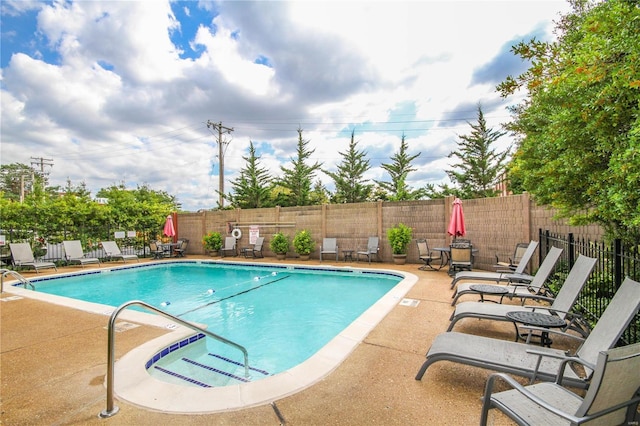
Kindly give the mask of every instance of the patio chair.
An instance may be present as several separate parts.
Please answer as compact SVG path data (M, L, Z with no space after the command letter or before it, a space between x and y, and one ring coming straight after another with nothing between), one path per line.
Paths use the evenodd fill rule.
M482 285L484 293L488 287L493 288L501 288L505 293L494 292L500 296L501 300L505 297L512 299L515 297L519 297L524 305L525 299L543 299L548 300L552 295L545 286L546 281L553 270L562 252L562 249L551 247L539 269L534 276L530 283L507 282L508 285ZM478 283L459 283L454 292L453 296L452 306L455 305L460 297L466 294L479 294L483 293L477 290Z
M233 253L233 256L237 256L236 247L236 238L232 236L230 237L225 237L225 241L224 245L220 250L220 254L222 258L226 254L224 253L229 252Z
M321 247L319 256L321 262L323 259L323 254L335 254L336 262L338 259L338 251L337 238L323 238L323 242Z
M125 264L127 260L135 260L139 262L138 256L134 254L123 254L115 241L104 241L101 243L106 255L110 259L121 259Z
M357 261L359 261L361 256L366 256L369 263L371 263L371 259L374 255L377 259L379 248L379 237L369 237L368 239L367 246L366 250L361 251L357 251Z
M180 245L175 248L174 249L174 253L176 257L185 257L187 248L188 248L189 240L187 239L182 239L184 240L180 241Z
M512 257L509 257L508 262L500 261L498 256L496 253L496 268L501 269L506 269L515 270L519 264L526 251L528 247L528 243L517 243Z
M259 258L257 257L263 258L263 251L264 237L257 237L255 243L252 247L247 247L242 250L245 257L246 258L250 257L255 258Z
M477 302L465 302L458 304L451 316L451 323L446 331L451 331L457 322L465 318L476 318L485 320L506 321L512 321L505 315L509 312L520 311L538 312L550 315L556 316L565 321L566 325L560 329L565 331L570 330L577 331L583 338L589 334L589 328L580 315L571 311L580 293L596 264L597 259L580 255L565 280L560 290L550 306L525 305L517 306L506 304L496 304ZM517 324L515 322L516 332L516 341L519 335Z
M57 272L56 264L52 262L37 261L34 256L31 247L28 243L10 243L9 246L12 260L12 264L16 267L24 268L28 267L36 269L35 270L37 274L40 269L54 268Z
M418 251L418 255L420 260L424 262L424 265L419 268L421 270L426 270L426 268L430 268L432 270L440 270L443 266L442 262L443 258L441 252L436 252L429 249L428 243L426 239L418 239L416 240ZM439 261L440 265L437 267L435 267L431 264L435 261Z
M426 360L417 373L415 380L421 380L428 367L439 361L449 361L530 378L532 384L535 380L550 381L555 380L558 370L564 362L576 359L587 365L595 365L599 352L614 347L620 337L640 308L640 283L626 278L614 296L589 335L584 340L572 334L557 332L564 336L583 341L573 356L562 350L486 337L455 332L447 332L437 335L426 355ZM587 388L592 372L591 368L587 368L583 376L572 369L566 369L563 380L570 386ZM552 330L546 330L551 333L557 333Z
M449 260L449 274L454 275L458 272L464 270L472 271L473 255L472 251L473 249L471 242L462 242L456 241L450 245Z
M96 263L100 266L100 261L98 258L88 257L84 254L80 240L73 240L71 241L63 241L63 245L65 253L65 257L67 264L79 264L83 267L87 264L91 264Z
M164 257L164 253L165 253L163 249L158 242L153 242L153 241L149 243L150 254L152 254L154 259L159 259Z
M517 267L514 271L509 270L492 272L486 271L462 271L455 274L450 287L453 289L459 281L463 280L486 281L504 282L508 281L529 282L533 279L533 276L524 273L524 272L538 245L537 241L531 241L526 251Z
M507 374L495 373L489 377L485 389L480 424L487 425L489 409L497 408L520 425L534 425L569 424L576 425L588 423L614 425L635 424L633 413L640 399L638 391L640 384L640 343L599 352L595 367L588 365L589 368L595 368L589 388L583 396L578 395L562 386L563 370L566 365L562 365L555 383L540 383L528 386L523 386ZM500 381L512 388L494 394L495 386ZM504 385L500 384L500 389L504 389Z

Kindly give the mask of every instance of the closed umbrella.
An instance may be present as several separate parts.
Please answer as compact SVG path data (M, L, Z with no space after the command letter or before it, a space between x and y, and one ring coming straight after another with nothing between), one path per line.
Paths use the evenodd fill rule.
M453 207L449 225L448 230L448 234L454 236L454 240L457 237L464 236L466 233L463 210L462 205L462 201L458 198L456 198L453 203Z
M168 215L165 222L164 227L163 234L169 237L174 237L176 234L174 226L173 221L172 215Z

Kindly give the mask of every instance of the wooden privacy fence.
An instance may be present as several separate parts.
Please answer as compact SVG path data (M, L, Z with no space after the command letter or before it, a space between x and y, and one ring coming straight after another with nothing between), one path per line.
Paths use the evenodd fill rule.
M334 204L298 207L280 207L256 209L243 209L181 213L177 215L179 238L190 239L189 253L204 254L204 248L200 242L205 234L212 231L220 232L224 236L230 236L234 228L240 229L242 235L238 242L238 247L249 246L249 229L256 226L261 236L265 237L265 256L276 256L269 251L269 242L273 234L280 231L293 238L297 230L307 229L316 242L316 250L310 257L318 259L320 245L324 237L336 237L340 251L365 249L368 237L375 236L380 238L380 258L385 262L392 262L391 252L386 233L389 228L401 223L413 228L413 239L426 238L430 247L441 247L450 245L451 238L446 231L452 207L453 197L442 199L393 202L376 202L345 204ZM463 205L467 234L477 252L476 268L492 270L497 256L504 259L512 255L515 244L538 238L538 229L548 229L554 232L572 232L577 235L589 235L593 238L600 238L602 233L599 227L569 227L564 222L553 219L554 211L534 203L527 194L502 197L463 200ZM409 245L407 261L411 263L420 263L415 242ZM288 256L296 257L292 249Z

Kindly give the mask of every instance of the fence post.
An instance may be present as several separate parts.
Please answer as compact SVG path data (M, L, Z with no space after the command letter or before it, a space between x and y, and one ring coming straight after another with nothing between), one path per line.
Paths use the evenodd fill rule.
M622 274L623 276L622 267L622 259L623 255L622 248L622 243L621 239L614 239L614 254L613 252L614 259L614 281L616 289L620 287L622 282Z
M574 234L569 232L568 237L568 254L569 268L570 270L573 266L575 262L575 249Z

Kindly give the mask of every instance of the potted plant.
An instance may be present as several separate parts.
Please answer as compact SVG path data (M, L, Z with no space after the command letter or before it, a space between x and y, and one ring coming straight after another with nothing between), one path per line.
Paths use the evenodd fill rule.
M289 251L290 245L289 237L281 232L277 232L279 233L274 234L270 242L270 248L272 252L276 254L277 259L281 260L285 258L288 251Z
M310 233L306 230L300 230L295 234L293 241L293 245L295 252L299 255L301 260L309 260L310 255L314 248L314 241L312 238Z
M407 250L412 238L412 229L400 222L398 225L387 230L387 236L391 246L394 263L399 264L404 264L406 261Z
M210 232L203 237L202 242L205 250L209 252L210 255L214 256L218 253L222 246L222 235L218 232Z

